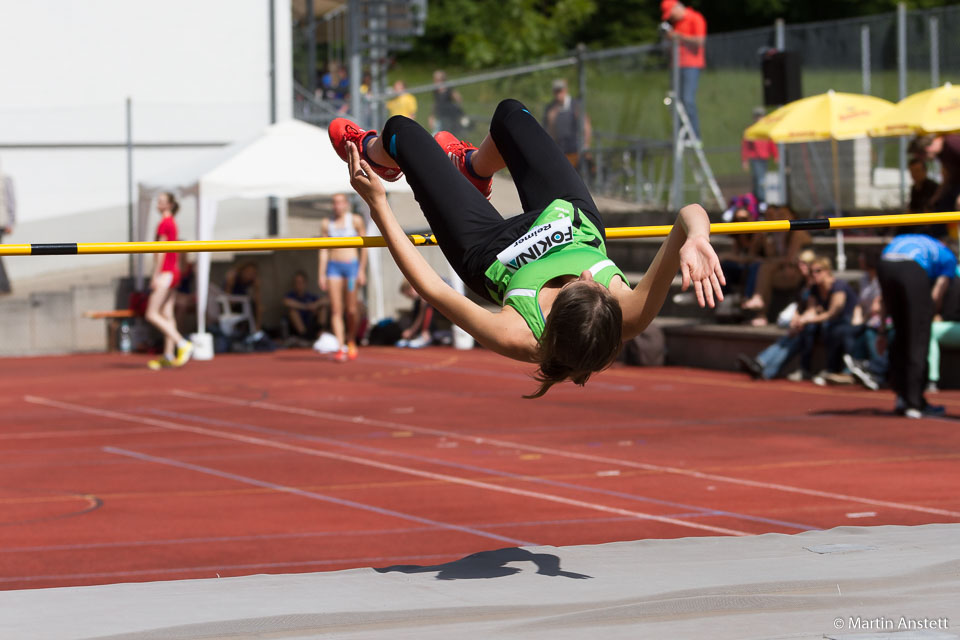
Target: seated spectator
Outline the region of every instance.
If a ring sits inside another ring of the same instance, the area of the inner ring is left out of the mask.
[[[257,265],[253,262],[245,262],[228,271],[226,275],[225,294],[232,295],[246,296],[250,299],[256,327],[251,328],[251,334],[260,331],[262,324],[262,308],[260,302],[260,283]]]
[[[941,377],[940,358],[941,347],[946,346],[956,347],[960,346],[960,267],[958,267],[957,277],[951,279],[944,295],[940,314],[934,316],[934,320],[931,326],[931,334],[928,358],[928,384],[926,389],[927,393],[936,393],[940,391],[939,382]]]
[[[927,158],[937,158],[941,164],[942,176],[941,184],[937,191],[931,199],[931,211],[948,211],[956,209],[957,200],[960,195],[960,133],[938,136],[934,136],[923,139],[926,143],[925,151]]]
[[[196,286],[196,266],[194,261],[185,260],[180,278],[174,288],[174,315],[178,326],[192,326],[196,324],[196,307],[197,303]]]
[[[431,329],[435,314],[433,307],[423,299],[409,283],[404,281],[400,289],[401,293],[413,300],[413,307],[411,313],[411,321],[408,327],[402,331],[400,340],[395,344],[399,347],[420,348],[430,345],[433,341]]]
[[[804,276],[798,266],[798,257],[801,251],[812,244],[812,236],[806,230],[792,230],[768,234],[772,255],[766,259],[759,269],[757,276],[756,290],[752,297],[742,304],[743,309],[764,312],[753,323],[758,326],[763,326],[772,314],[779,312],[779,309],[773,309],[774,290],[796,292],[803,286]],[[767,220],[793,220],[797,217],[790,208],[785,206],[768,207],[766,214]]]
[[[331,61],[328,66],[328,71],[321,78],[320,86],[317,91],[320,97],[324,100],[338,102],[344,102],[348,98],[349,92],[349,81],[347,69],[336,61]]]
[[[860,268],[865,272],[861,279],[857,304],[854,309],[852,322],[853,330],[852,351],[844,356],[844,362],[848,371],[853,375],[856,380],[871,390],[878,390],[885,380],[889,364],[885,349],[881,348],[882,344],[879,335],[885,321],[884,316],[881,291],[877,271],[881,253],[879,249],[865,251],[859,255]]]
[[[316,339],[320,329],[326,324],[326,317],[329,312],[329,304],[327,300],[309,291],[307,287],[307,274],[302,271],[297,271],[293,279],[293,288],[285,296],[283,302],[290,331],[290,345],[310,346]]]
[[[937,194],[940,184],[928,177],[926,161],[920,157],[913,157],[909,163],[909,170],[913,183],[911,187],[907,213],[927,213],[933,211],[935,206],[934,198]],[[941,224],[909,227],[903,232],[916,233],[923,233],[937,237],[947,236],[947,224]]]
[[[811,271],[811,265],[817,257],[811,250],[804,250],[798,258],[798,270],[803,274],[805,283],[798,294],[796,300],[782,313],[778,323],[789,328],[789,334],[784,336],[752,358],[744,354],[737,355],[737,367],[757,379],[772,379],[780,376],[786,364],[800,351],[800,340],[801,318],[812,314],[807,308],[807,300],[815,283]]]
[[[958,210],[960,206],[960,133],[935,136],[931,135],[918,138],[910,145],[911,152],[924,159],[937,159],[941,166],[941,182],[937,189],[929,198],[926,210],[930,212],[946,212]],[[948,234],[956,239],[957,225],[952,223],[948,225],[933,225],[933,229],[926,228],[905,230],[900,233],[925,233],[941,240]]]
[[[954,176],[951,171],[960,171],[960,168],[954,168],[949,165],[943,165],[941,170],[943,182],[931,198],[930,205],[930,212],[950,212],[960,210],[960,176]],[[931,225],[935,233],[928,233],[939,239],[943,240],[949,237],[953,240],[957,240],[957,222],[939,225]]]
[[[818,338],[823,339],[827,353],[827,374],[841,374],[844,366],[843,356],[851,351],[852,321],[853,311],[857,302],[857,296],[849,284],[835,277],[830,259],[823,256],[814,261],[810,268],[814,283],[807,301],[807,312],[799,318],[801,367],[804,377],[811,376],[814,382],[821,385],[826,384],[828,378],[823,373],[812,377],[812,357],[815,344]]]
[[[728,204],[728,208],[724,210],[721,217],[723,222],[729,222],[733,221],[734,214],[740,209],[746,209],[750,215],[749,220],[754,221],[758,220],[767,210],[766,205],[761,206],[761,204],[756,198],[753,193],[747,193],[731,197]]]
[[[928,176],[926,163],[923,158],[915,157],[909,161],[909,170],[913,183],[911,187],[908,209],[908,213],[926,213],[931,211],[931,199],[940,185]]]
[[[731,250],[720,254],[721,267],[726,277],[727,284],[723,289],[725,295],[732,294],[742,295],[742,300],[749,300],[755,295],[757,276],[765,256],[769,254],[767,242],[764,234],[758,233],[733,235],[733,246]],[[747,208],[738,208],[733,215],[733,222],[748,222],[753,218]]]

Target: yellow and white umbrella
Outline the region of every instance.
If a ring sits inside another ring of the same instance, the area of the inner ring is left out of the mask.
[[[878,137],[907,135],[948,133],[960,131],[960,87],[947,83],[942,86],[913,94],[900,101],[890,110],[878,117],[869,128],[869,135]]]
[[[798,143],[831,140],[835,210],[840,211],[840,190],[837,141],[862,137],[866,136],[870,127],[879,118],[894,108],[894,104],[886,100],[867,95],[843,93],[831,90],[825,93],[798,100],[781,107],[762,118],[745,130],[744,137],[748,139],[767,139],[780,143]],[[842,232],[838,231],[837,269],[843,270],[846,266]]]
[[[835,92],[831,90],[826,93],[801,99],[783,106],[768,114],[746,129],[744,136],[748,139],[767,139],[781,143],[793,143],[829,140],[845,140],[866,136],[869,129],[878,118],[894,108],[894,104],[886,100],[866,95]]]

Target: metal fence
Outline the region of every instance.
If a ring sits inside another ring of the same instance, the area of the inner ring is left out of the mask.
[[[698,98],[704,153],[725,197],[750,191],[750,176],[742,167],[740,153],[742,132],[751,123],[753,109],[763,105],[761,59],[772,48],[798,53],[801,63],[803,96],[815,95],[830,90],[870,94],[893,101],[943,82],[960,82],[960,49],[953,34],[960,32],[960,5],[876,15],[862,18],[760,28],[707,36],[706,68],[701,76]],[[551,97],[552,80],[566,78],[572,94],[582,99],[594,133],[591,147],[583,149],[581,171],[594,192],[650,207],[665,208],[673,199],[704,201],[717,208],[699,174],[693,154],[684,151],[682,163],[675,163],[673,112],[666,99],[671,91],[670,50],[665,42],[598,51],[578,51],[566,56],[447,80],[446,85],[459,91],[468,122],[464,134],[475,142],[482,138],[497,101],[508,96],[524,101],[539,118]],[[901,208],[908,181],[904,176],[906,141],[896,138],[847,141],[839,145],[840,210]],[[786,201],[801,212],[831,212],[837,209],[833,194],[833,168],[829,142],[784,146],[782,172],[772,166],[768,179],[771,201]],[[326,105],[302,94],[297,101],[303,107],[300,116],[321,124],[342,105]],[[386,114],[383,104],[392,95],[369,93],[363,96],[364,118],[378,125]],[[420,102],[418,120],[429,127],[434,85],[408,87]]]

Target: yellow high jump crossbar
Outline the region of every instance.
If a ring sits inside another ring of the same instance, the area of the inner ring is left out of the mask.
[[[385,247],[386,243],[381,236],[357,237],[260,239],[237,240],[64,243],[0,244],[0,256],[122,254],[209,252],[232,252],[274,250],[295,250],[372,247]],[[711,223],[710,234],[729,235],[759,232],[781,232],[793,230],[820,230],[937,224],[960,222],[960,211],[938,213],[881,215],[854,217],[724,223]],[[608,240],[666,237],[673,225],[648,226],[608,228],[606,234]],[[408,236],[416,246],[434,246],[438,243],[432,234],[415,234]]]

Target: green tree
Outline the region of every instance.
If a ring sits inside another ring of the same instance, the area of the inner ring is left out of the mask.
[[[453,61],[470,68],[479,68],[525,62],[539,57],[561,54],[570,48],[576,32],[596,11],[598,3],[594,0],[432,0],[429,5],[425,35],[418,40],[410,57],[416,59],[428,58],[446,62]]]
[[[745,0],[741,3],[719,2],[715,0],[690,0],[689,5],[695,7],[705,15],[711,32],[722,32],[771,25],[776,18],[782,18],[788,23],[802,23],[865,16],[896,11],[898,0]],[[953,4],[955,0],[910,0],[906,2],[907,9],[923,9]]]
[[[661,17],[660,0],[430,0],[425,35],[417,40],[413,50],[402,57],[411,60],[426,60],[462,68],[480,68],[521,63],[545,56],[562,54],[571,50],[581,41],[594,49],[606,47],[655,42]],[[714,0],[689,0],[686,4],[705,14],[710,34],[771,25],[777,17],[793,24],[894,12],[898,0],[744,0],[737,2]],[[907,7],[913,9],[950,5],[954,0],[908,0]]]
[[[659,0],[619,0],[600,2],[596,11],[577,30],[575,34],[576,42],[584,42],[591,48],[613,47],[655,42],[658,37],[657,29],[660,21]]]

